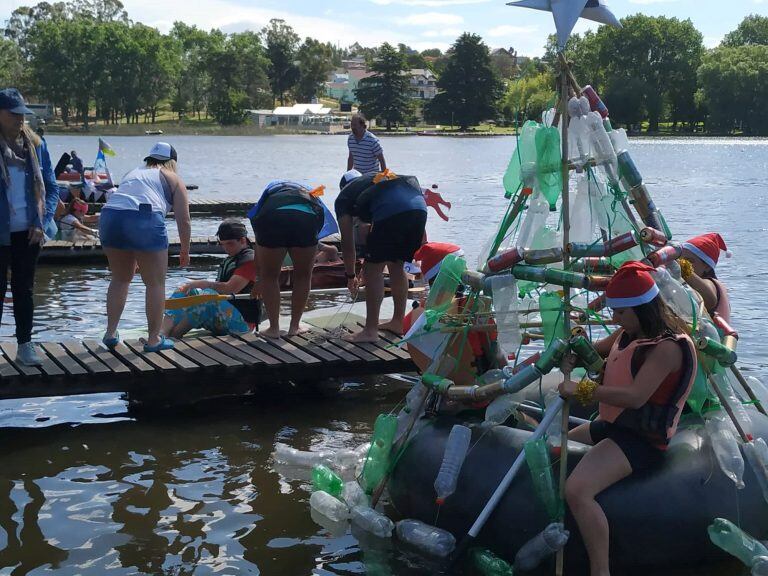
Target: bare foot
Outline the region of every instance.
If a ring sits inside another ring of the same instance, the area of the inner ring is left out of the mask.
[[[266,330],[258,332],[258,334],[266,338],[274,339],[278,339],[286,333],[278,329],[267,328]]]
[[[378,341],[379,337],[377,331],[372,333],[365,330],[361,330],[361,331],[343,336],[343,339],[350,342],[357,342],[361,343],[366,342],[374,342]]]
[[[289,327],[287,335],[291,336],[308,333],[311,329],[311,327],[305,324],[299,324],[299,327]]]
[[[385,323],[380,324],[378,328],[382,330],[388,331],[401,336],[403,335],[403,321],[398,322],[393,319]]]

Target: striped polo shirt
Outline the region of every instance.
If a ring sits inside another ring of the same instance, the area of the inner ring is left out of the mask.
[[[376,173],[380,171],[380,164],[377,155],[381,155],[383,151],[378,138],[370,132],[366,130],[363,136],[358,142],[353,133],[348,136],[348,147],[353,159],[353,168],[357,170],[363,174]]]

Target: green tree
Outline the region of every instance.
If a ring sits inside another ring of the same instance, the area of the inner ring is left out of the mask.
[[[520,126],[525,120],[535,120],[540,121],[542,112],[552,106],[556,104],[555,81],[551,74],[547,72],[543,72],[524,77],[509,83],[502,105],[502,110],[504,118],[507,123],[517,122]]]
[[[171,102],[172,109],[179,114],[180,118],[189,111],[199,119],[206,106],[208,93],[209,75],[206,61],[211,42],[211,37],[208,33],[193,26],[189,26],[181,22],[175,22],[170,34],[179,42],[181,48],[180,59],[180,69]]]
[[[58,2],[51,4],[47,2],[41,2],[32,7],[22,6],[13,11],[3,30],[4,36],[16,43],[24,57],[28,57],[29,53],[28,36],[35,25],[41,22],[52,21],[60,21],[66,19],[69,14],[67,5],[63,2]]]
[[[735,30],[727,34],[723,40],[721,46],[732,47],[747,45],[768,45],[768,17],[753,14],[745,17]]]
[[[270,62],[268,75],[274,96],[279,99],[281,105],[285,105],[285,93],[291,90],[298,80],[299,76],[299,70],[295,63],[300,39],[291,26],[281,19],[272,19],[262,32],[266,44],[267,56]]]
[[[387,130],[391,130],[392,124],[402,122],[405,118],[410,107],[410,92],[408,70],[405,55],[389,44],[385,43],[378,49],[378,57],[369,64],[373,75],[361,80],[355,93],[364,114],[371,118],[379,118],[385,121]]]
[[[448,62],[437,83],[437,87],[440,91],[436,96],[425,108],[425,116],[439,122],[457,124],[461,130],[466,130],[470,125],[474,125],[485,119],[494,118],[497,112],[497,105],[502,93],[502,85],[491,66],[489,50],[479,35],[464,33],[456,41],[449,52]]]
[[[734,47],[720,47],[707,54],[698,72],[704,102],[709,112],[708,128],[716,131],[728,133],[737,128],[750,135],[768,135],[768,109],[765,105],[765,95],[768,91],[768,46],[756,45],[745,45]]]
[[[328,75],[333,68],[332,57],[332,48],[329,44],[323,43],[308,37],[298,50],[297,55],[299,78],[295,88],[295,98],[301,102],[309,102],[315,97],[322,92],[324,83]]]
[[[100,22],[121,21],[127,23],[128,17],[121,0],[70,0],[68,4],[69,11],[74,18],[81,17],[90,18]]]
[[[19,49],[15,43],[9,40],[0,37],[0,86],[13,86],[17,87],[21,90],[25,90],[27,82],[25,78],[25,72],[24,63]]]

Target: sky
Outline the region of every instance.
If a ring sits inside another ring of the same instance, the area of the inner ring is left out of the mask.
[[[347,46],[357,42],[365,46],[376,46],[386,41],[392,44],[404,43],[418,50],[437,47],[445,51],[462,32],[478,33],[491,48],[514,47],[520,55],[540,56],[548,34],[555,32],[551,13],[506,6],[503,0],[173,0],[122,0],[130,18],[167,32],[176,19],[204,29],[219,28],[227,33],[261,29],[271,18],[283,18],[303,37],[308,36],[342,46]],[[705,46],[713,47],[748,14],[768,15],[768,0],[607,0],[607,5],[619,18],[636,13],[690,19],[703,35]],[[0,22],[4,22],[17,7],[34,3],[27,0],[0,0]],[[578,32],[596,28],[597,24],[581,19],[573,31]]]

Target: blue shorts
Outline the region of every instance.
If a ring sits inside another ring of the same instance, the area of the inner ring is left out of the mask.
[[[142,210],[117,210],[106,207],[101,212],[99,224],[100,239],[103,247],[126,250],[145,252],[163,251],[168,249],[168,239],[164,216],[159,212],[149,210],[149,205],[142,205]]]
[[[175,310],[168,310],[164,313],[173,319],[173,327],[177,326],[182,320],[186,320],[192,329],[203,328],[215,335],[222,335],[238,333],[246,333],[251,330],[238,309],[228,302],[221,301],[206,303]],[[219,294],[211,289],[199,289],[195,288],[186,293],[178,291],[174,292],[171,298],[177,298],[205,294]]]

